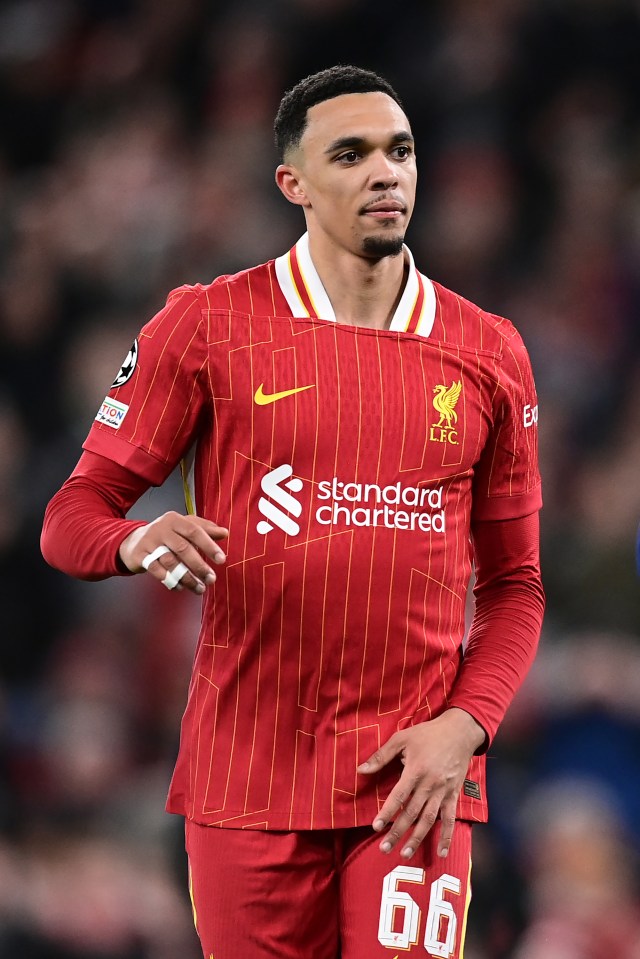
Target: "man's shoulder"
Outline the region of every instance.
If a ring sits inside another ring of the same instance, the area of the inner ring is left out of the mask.
[[[255,308],[263,306],[263,301],[272,302],[273,266],[274,261],[272,260],[243,270],[236,273],[219,275],[208,283],[183,284],[170,292],[168,299],[183,298],[190,299],[203,310],[237,310],[243,312],[254,312]]]
[[[433,336],[460,347],[503,355],[506,350],[517,350],[524,349],[521,336],[513,322],[507,318],[484,309],[461,295],[434,281],[434,286],[439,307],[434,325]]]

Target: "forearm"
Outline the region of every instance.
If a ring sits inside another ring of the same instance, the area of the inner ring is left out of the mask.
[[[145,525],[144,521],[126,520],[126,513],[148,486],[144,480],[97,455],[84,453],[74,472],[50,501],[45,514],[41,542],[42,555],[50,565],[72,576],[87,580],[99,580],[114,575],[125,575],[129,572],[119,559],[118,550],[121,543],[135,528]]]
[[[466,710],[481,724],[487,735],[486,746],[492,740],[517,690],[526,676],[536,653],[544,612],[544,594],[540,576],[537,515],[504,522],[479,524],[473,533],[477,564],[476,606],[465,655],[449,704]]]

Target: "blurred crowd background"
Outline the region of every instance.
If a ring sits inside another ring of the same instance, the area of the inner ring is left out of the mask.
[[[0,959],[198,959],[186,892],[181,821],[163,812],[198,621],[197,599],[168,593],[145,577],[94,584],[75,583],[45,566],[37,546],[44,505],[74,465],[95,412],[140,326],[161,307],[170,288],[250,266],[285,251],[303,230],[300,213],[287,205],[274,186],[271,122],[282,92],[302,77],[337,61],[381,70],[398,87],[417,136],[420,177],[417,208],[408,239],[421,270],[487,309],[513,318],[529,346],[539,388],[542,469],[544,481],[543,557],[548,609],[541,652],[490,753],[491,825],[475,830],[474,889],[465,959],[638,959],[640,955],[640,591],[633,546],[640,512],[640,2],[634,0],[284,0],[3,0],[0,14]],[[181,503],[178,483],[150,493],[135,509],[149,518]]]

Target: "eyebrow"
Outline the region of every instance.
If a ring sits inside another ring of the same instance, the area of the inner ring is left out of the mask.
[[[339,138],[330,143],[324,152],[328,154],[332,153],[336,151],[351,148],[361,148],[366,145],[367,140],[363,137],[353,135]],[[414,143],[415,139],[409,131],[402,131],[393,134],[390,140],[390,145],[396,145],[400,143]]]

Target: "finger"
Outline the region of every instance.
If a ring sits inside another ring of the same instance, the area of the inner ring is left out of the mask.
[[[184,563],[177,561],[171,550],[169,552],[161,556],[158,560],[150,564],[149,572],[168,589],[180,591],[184,589],[188,589],[200,595],[205,592],[206,585],[192,573]]]
[[[438,845],[438,855],[443,858],[448,855],[452,840],[455,826],[457,803],[457,797],[443,803],[440,811],[441,819],[441,830]]]
[[[400,779],[388,797],[372,824],[375,831],[382,831],[391,821],[395,821],[405,806],[409,807],[413,800],[413,794],[416,784],[416,779],[410,779],[404,772]],[[412,805],[411,810],[417,814],[421,811],[422,803],[416,811]],[[426,792],[422,801],[426,801]]]
[[[174,531],[165,535],[165,543],[170,549],[175,562],[167,562],[165,556],[158,561],[167,569],[171,568],[178,563],[184,564],[192,575],[206,585],[212,585],[216,579],[215,570],[204,560],[196,547],[187,539]]]
[[[171,510],[151,522],[146,528],[144,541],[148,541],[149,535],[155,539],[154,545],[165,543],[184,562],[191,568],[191,564],[182,558],[181,553],[180,539],[184,539],[204,555],[218,564],[224,562],[226,558],[224,551],[217,541],[229,535],[229,531],[223,527],[199,516],[188,516]]]
[[[163,555],[169,552],[169,548],[163,544],[161,544],[145,556],[142,560],[141,565],[144,570],[148,571],[151,564],[157,560]]]
[[[195,517],[189,517],[194,525],[183,534],[188,539],[203,553],[216,563],[225,562],[226,554],[217,541],[228,537],[228,529],[218,526],[210,521]]]
[[[438,817],[441,801],[439,796],[432,796],[424,806],[422,811],[410,836],[405,842],[401,851],[401,855],[403,859],[410,859],[434,826]]]
[[[154,539],[153,546],[164,544],[201,579],[206,582],[209,575],[212,583],[215,579],[213,571],[202,556],[208,558],[218,565],[226,560],[225,552],[216,540],[225,538],[228,534],[228,530],[206,519],[195,516],[186,516],[170,510],[150,523],[147,527],[141,542],[148,542],[150,538]]]
[[[174,568],[168,571],[162,581],[162,583],[167,589],[172,590],[178,587],[182,578],[189,572],[186,566],[182,563],[178,563]]]
[[[404,747],[404,741],[398,734],[394,734],[387,742],[380,746],[378,750],[364,762],[357,767],[357,773],[370,774],[377,772],[400,753]]]
[[[435,811],[428,805],[426,795],[415,795],[393,823],[380,845],[381,852],[389,853],[398,844],[405,835],[410,827],[417,824],[413,834],[416,848],[428,832],[437,816],[437,807]],[[413,854],[413,850],[405,855],[405,859]]]

